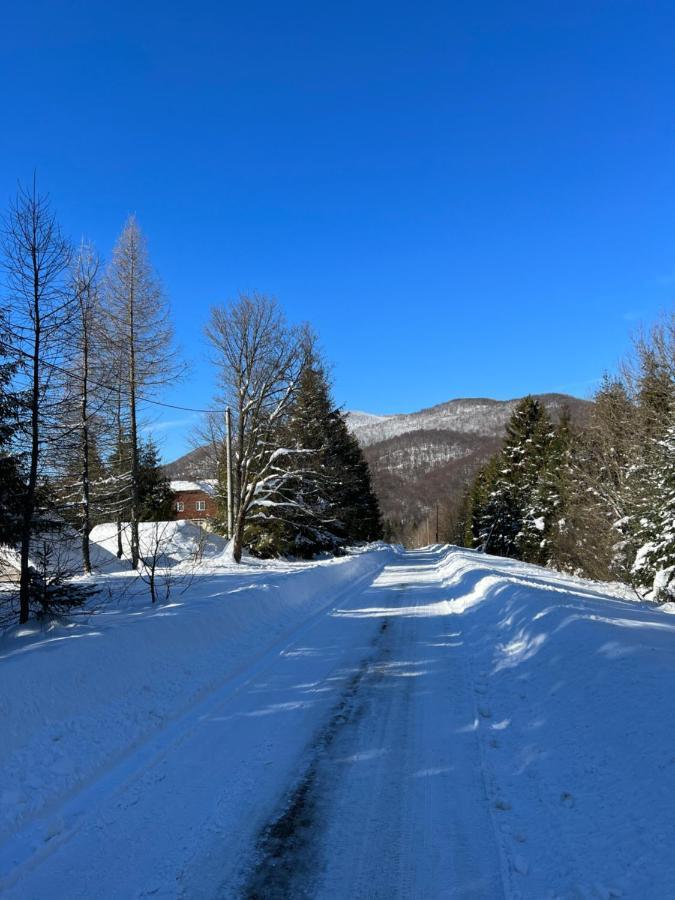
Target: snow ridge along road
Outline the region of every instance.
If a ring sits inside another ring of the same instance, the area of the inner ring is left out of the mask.
[[[670,799],[675,791],[673,691],[675,626],[672,616],[628,601],[620,589],[569,578],[540,568],[445,547],[406,552],[380,551],[348,572],[349,560],[313,568],[303,577],[315,579],[315,603],[292,604],[293,588],[277,598],[276,614],[286,609],[294,624],[273,641],[259,633],[259,651],[221,675],[182,712],[92,777],[87,785],[23,822],[0,848],[0,887],[12,898],[295,898],[432,898],[675,897],[675,875],[668,860],[675,835]],[[201,617],[220,633],[224,656],[247,631],[226,632],[242,615],[259,616],[256,598],[268,605],[270,576],[257,575],[257,585],[233,621],[209,613],[209,603],[236,605],[246,576],[213,572],[200,588],[208,601],[174,610],[179,625]],[[118,641],[139,626],[161,640],[163,620],[138,626],[131,620],[100,641]],[[320,588],[339,564],[342,581],[330,602]],[[35,649],[54,663],[61,651]],[[28,678],[31,653],[20,655]]]

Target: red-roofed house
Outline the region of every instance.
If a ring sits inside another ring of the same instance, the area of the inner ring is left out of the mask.
[[[197,481],[189,481],[178,480],[170,482],[170,488],[174,495],[173,511],[175,520],[187,520],[201,522],[212,520],[217,516],[216,487],[216,482],[211,480]]]

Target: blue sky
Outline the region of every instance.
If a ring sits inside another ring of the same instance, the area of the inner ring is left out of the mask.
[[[276,295],[292,320],[311,320],[334,367],[335,398],[350,408],[381,412],[409,411],[459,396],[507,397],[554,389],[587,396],[604,370],[614,368],[636,327],[672,307],[675,290],[675,6],[668,2],[368,2],[351,3],[269,2],[29,2],[4,5],[0,52],[4,133],[0,145],[0,201],[36,171],[71,236],[92,238],[106,257],[128,212],[136,211],[172,304],[179,340],[192,374],[163,398],[178,405],[207,406],[214,386],[202,331],[210,306],[251,288]],[[167,458],[186,450],[195,420],[188,414],[165,412],[156,425]]]

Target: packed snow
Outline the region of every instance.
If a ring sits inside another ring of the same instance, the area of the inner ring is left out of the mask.
[[[133,574],[120,569],[96,578],[102,590],[87,615],[59,623],[14,627],[0,639],[3,739],[0,745],[0,892],[11,898],[311,896],[325,898],[364,897],[657,898],[675,896],[672,799],[675,794],[675,621],[670,610],[645,606],[626,588],[575,579],[533,566],[445,546],[407,552],[378,544],[336,560],[232,564],[218,540],[205,549],[192,525],[172,523],[177,550],[167,570],[175,576],[167,602],[154,608]],[[97,533],[104,556],[109,553],[110,528]]]

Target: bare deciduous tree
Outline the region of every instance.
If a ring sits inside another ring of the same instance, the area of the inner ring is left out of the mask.
[[[279,479],[288,476],[288,468],[279,464],[280,458],[291,451],[277,445],[274,437],[293,399],[304,364],[306,348],[305,329],[288,325],[275,300],[263,294],[240,294],[236,302],[212,308],[206,335],[215,351],[221,391],[218,401],[232,410],[234,437],[234,455],[233,468],[234,496],[232,550],[236,562],[241,560],[246,522],[253,506],[270,502],[269,497],[279,488]],[[211,419],[210,432],[221,436],[219,443],[222,451],[222,422]]]
[[[64,459],[64,481],[62,492],[68,516],[76,525],[81,537],[83,568],[88,575],[91,571],[89,535],[92,527],[93,481],[102,474],[95,471],[95,460],[103,441],[104,407],[111,394],[109,373],[103,373],[101,356],[100,337],[101,310],[99,276],[99,258],[93,246],[83,241],[75,258],[70,277],[69,289],[74,302],[75,310],[72,334],[73,369],[64,374],[64,393],[66,420],[72,424],[71,433],[64,437],[62,452]]]
[[[115,359],[110,362],[119,373],[121,380],[119,395],[119,430],[120,455],[124,439],[128,436],[129,474],[129,498],[131,562],[133,568],[137,568],[139,561],[139,483],[140,479],[139,444],[139,409],[143,402],[178,376],[173,333],[168,306],[158,279],[151,266],[146,241],[133,214],[127,221],[114,249],[106,280],[109,343]]]

